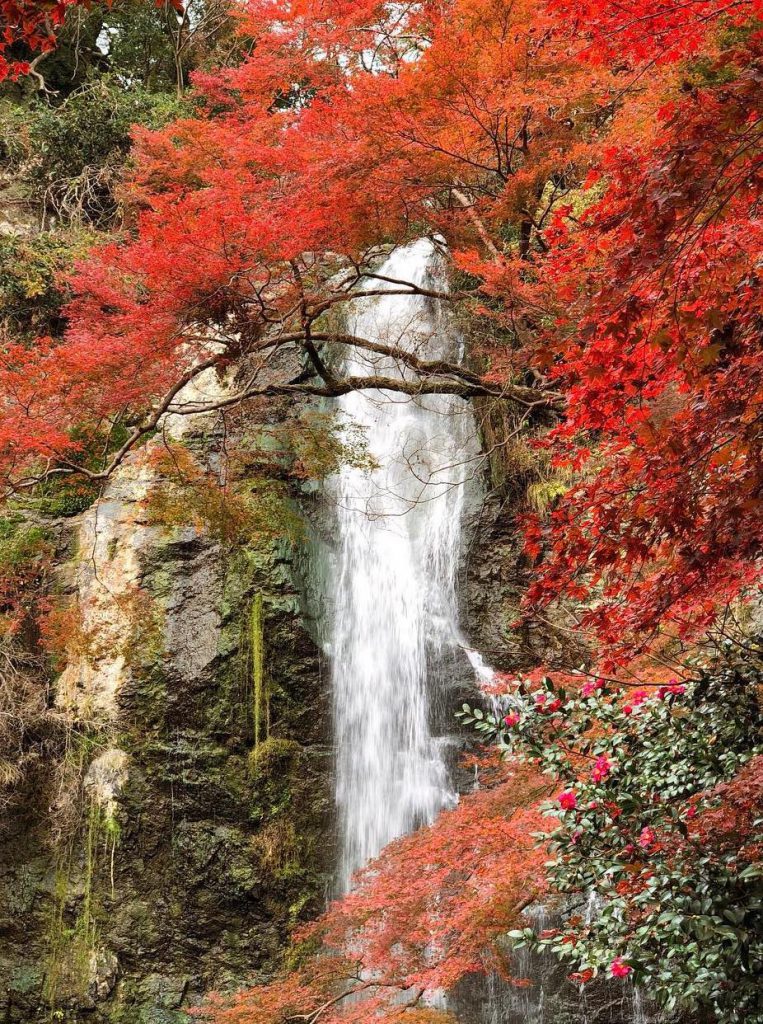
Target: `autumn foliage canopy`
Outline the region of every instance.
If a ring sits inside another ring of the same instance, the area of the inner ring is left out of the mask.
[[[82,450],[122,417],[137,423],[127,448],[138,442],[189,375],[245,355],[253,367],[245,393],[339,393],[359,383],[340,379],[317,351],[328,339],[349,344],[330,315],[369,287],[379,245],[430,231],[444,237],[467,284],[453,295],[494,324],[494,338],[467,369],[420,366],[418,388],[498,397],[529,413],[546,407],[564,411],[550,442],[555,462],[572,467],[579,480],[547,520],[527,524],[528,554],[544,558],[528,600],[533,608],[562,596],[590,603],[582,625],[597,632],[616,664],[664,630],[686,635],[710,622],[718,606],[754,584],[761,539],[759,286],[762,56],[757,2],[642,3],[632,16],[617,5],[454,0],[448,4],[300,3],[288,6],[253,0],[241,12],[241,31],[252,52],[238,67],[197,75],[195,105],[187,118],[159,132],[137,132],[136,169],[123,198],[138,212],[134,228],[96,252],[74,275],[66,338],[3,346],[0,470],[9,490],[32,486],[45,475],[82,472]],[[301,350],[308,368],[302,381],[264,379],[275,352],[286,345]],[[87,472],[98,477],[114,465],[113,457]]]

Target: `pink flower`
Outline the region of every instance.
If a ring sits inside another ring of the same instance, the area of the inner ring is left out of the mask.
[[[630,715],[642,704],[648,699],[650,695],[648,691],[644,689],[637,689],[627,694],[627,700],[622,708],[622,712],[626,715]]]
[[[564,791],[559,798],[559,803],[562,809],[567,810],[571,810],[577,808],[577,799],[576,794],[572,791]]]
[[[602,782],[610,774],[612,765],[606,755],[601,755],[596,760],[592,773],[592,779],[596,782]]]
[[[600,679],[596,680],[592,680],[585,683],[581,688],[580,692],[582,697],[591,697],[597,690],[602,689],[604,685],[604,681]]]
[[[648,851],[655,843],[655,834],[653,829],[649,827],[645,827],[641,832],[638,841],[639,846]]]
[[[508,727],[512,727],[518,724],[520,720],[520,715],[517,711],[513,711],[506,715],[503,720],[504,724]]]
[[[545,704],[548,696],[544,693],[539,691],[534,694],[535,703],[541,710]]]
[[[582,829],[578,829],[571,835],[570,840],[571,845],[576,845],[579,841],[579,840],[583,833]]]
[[[664,700],[669,695],[679,695],[684,693],[686,689],[685,685],[680,683],[675,679],[671,679],[668,684],[668,685],[660,687],[657,694],[659,699]]]
[[[612,977],[620,978],[625,977],[632,973],[632,967],[623,961],[621,957],[616,957],[610,965],[610,972]]]
[[[559,698],[555,698],[544,709],[547,713],[552,714],[558,711],[562,706],[562,700]]]

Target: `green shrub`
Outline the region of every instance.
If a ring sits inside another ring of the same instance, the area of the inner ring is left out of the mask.
[[[177,100],[165,94],[148,92],[138,87],[127,87],[115,76],[89,81],[57,107],[37,100],[27,107],[7,104],[0,111],[0,152],[7,166],[23,176],[48,212],[67,221],[85,222],[105,227],[117,214],[118,202],[115,192],[130,147],[132,126],[138,124],[158,128],[180,114],[181,108]]]

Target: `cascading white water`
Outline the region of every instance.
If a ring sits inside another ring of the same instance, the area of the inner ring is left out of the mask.
[[[378,466],[370,471],[346,466],[330,483],[337,506],[338,564],[334,580],[334,611],[331,642],[337,771],[336,791],[342,847],[339,886],[346,892],[353,872],[381,851],[389,841],[433,820],[440,810],[456,801],[444,759],[443,741],[433,734],[432,721],[438,665],[450,649],[460,646],[455,586],[459,557],[465,482],[476,447],[474,423],[466,402],[448,395],[414,399],[398,393],[375,391],[351,394],[340,400],[344,417],[364,430],[369,453]],[[457,357],[459,343],[438,301],[415,295],[384,295],[358,300],[349,331],[362,338],[399,347],[428,358]],[[441,289],[446,287],[440,257],[431,241],[421,240],[395,251],[378,271],[385,277]],[[355,375],[407,376],[407,371],[393,358],[354,350],[345,368]],[[397,286],[383,283],[379,286],[389,292]]]

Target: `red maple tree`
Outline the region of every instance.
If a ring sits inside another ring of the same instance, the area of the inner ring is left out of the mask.
[[[79,452],[127,409],[138,423],[125,450],[90,475],[103,476],[150,430],[183,381],[207,365],[248,358],[253,374],[238,397],[282,393],[335,394],[381,382],[348,380],[319,354],[322,343],[365,344],[339,330],[331,313],[374,287],[373,268],[380,243],[430,231],[443,235],[473,284],[449,296],[490,314],[507,331],[484,351],[488,372],[416,358],[396,348],[418,379],[384,383],[401,389],[503,397],[530,411],[538,406],[562,409],[562,423],[551,438],[555,458],[587,473],[545,523],[529,524],[529,553],[547,555],[528,599],[533,606],[564,595],[596,602],[585,618],[621,661],[664,629],[685,633],[708,624],[718,607],[754,581],[761,538],[759,287],[760,95],[761,41],[754,2],[650,5],[635,19],[607,2],[570,11],[563,2],[513,4],[510,13],[492,0],[456,0],[445,7],[355,3],[341,5],[249,3],[241,26],[257,45],[242,66],[197,76],[200,113],[159,132],[139,132],[132,200],[141,208],[134,237],[104,245],[76,274],[65,342],[3,348],[0,468],[10,487],[28,486],[47,474],[83,472]],[[276,351],[296,347],[308,366],[301,380],[266,374]],[[520,379],[529,363],[535,370],[529,385]]]
[[[16,78],[29,73],[31,60],[13,56],[11,52],[12,48],[26,48],[32,55],[49,52],[55,47],[57,31],[65,20],[67,9],[80,0],[3,0],[0,4],[0,82],[10,76]]]

